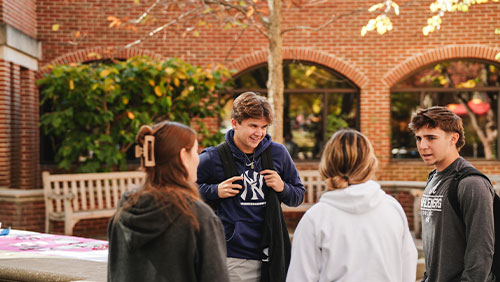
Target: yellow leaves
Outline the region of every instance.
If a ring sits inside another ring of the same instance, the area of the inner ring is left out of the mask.
[[[199,37],[199,31],[198,30],[194,30],[193,32],[193,36],[198,37]]]
[[[500,52],[496,54],[495,59],[496,60],[500,61]]]
[[[435,15],[427,20],[427,26],[423,27],[422,31],[425,36],[426,36],[430,33],[436,31],[434,30],[439,29],[440,25],[442,22],[442,20],[440,16],[439,15]]]
[[[180,82],[179,78],[175,77],[174,80],[174,84],[177,88],[178,87],[180,86]]]
[[[391,22],[390,18],[384,15],[378,15],[377,18],[369,20],[368,24],[362,28],[361,32],[361,36],[365,36],[368,31],[372,31],[376,29],[379,34],[383,34],[387,32],[388,31],[392,30],[393,26],[392,22]]]
[[[112,27],[121,27],[119,26],[123,23],[122,22],[120,19],[113,16],[109,16],[108,15],[107,20],[111,22],[109,25],[110,29]]]
[[[100,77],[103,78],[104,78],[109,75],[111,71],[109,69],[105,69],[100,72]]]
[[[369,12],[373,12],[377,10],[378,9],[382,8],[384,6],[383,3],[379,3],[377,4],[376,4],[372,6],[368,9]]]
[[[310,77],[311,74],[315,72],[316,68],[316,66],[312,66],[308,67],[305,73],[306,76],[309,77]]]
[[[186,73],[181,72],[178,72],[177,75],[178,78],[184,80],[187,78],[185,74]]]
[[[74,83],[73,79],[70,79],[69,82],[69,86],[70,90],[74,90]]]
[[[136,117],[135,116],[132,112],[128,111],[127,114],[128,118],[132,120]]]
[[[246,17],[249,18],[253,15],[254,11],[254,8],[252,7],[250,7],[248,11],[246,13]]]
[[[366,25],[362,27],[361,32],[360,31],[361,36],[365,36],[368,32],[376,29],[379,34],[384,34],[388,31],[392,30],[393,26],[388,14],[392,9],[396,15],[399,15],[399,5],[393,1],[388,0],[383,2],[376,4],[372,6],[367,10],[370,12],[374,12],[385,7],[384,11],[374,19],[370,19]]]
[[[156,85],[158,86],[155,86],[154,90],[155,94],[159,97],[162,96],[162,92],[160,86]]]
[[[495,34],[500,35],[500,28],[496,28],[495,30]]]
[[[168,66],[165,70],[166,74],[171,75],[176,71],[172,68],[170,66],[169,68]]]
[[[124,96],[122,100],[123,104],[127,105],[129,102],[129,100],[125,97]]]
[[[189,90],[188,89],[184,89],[181,93],[181,97],[184,97],[188,95],[189,94]]]
[[[58,24],[53,24],[52,27],[52,31],[58,31],[60,27],[60,25]]]
[[[147,82],[152,86],[155,86],[155,81],[151,79]]]
[[[86,55],[90,58],[97,58],[95,59],[99,60],[103,57],[98,53],[94,52],[90,52]]]
[[[469,80],[465,82],[463,82],[457,85],[457,88],[474,88],[476,86],[476,82],[475,81],[471,79],[472,80]]]
[[[76,31],[74,34],[75,39],[76,38],[79,38],[81,36],[81,32],[80,31]]]

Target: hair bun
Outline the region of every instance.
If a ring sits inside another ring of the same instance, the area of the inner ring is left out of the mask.
[[[349,183],[348,178],[347,176],[340,176],[338,175],[328,179],[328,181],[331,187],[335,189],[342,189],[348,187]]]

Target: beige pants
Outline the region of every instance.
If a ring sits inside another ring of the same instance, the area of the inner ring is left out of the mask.
[[[252,260],[236,258],[232,258],[228,257],[227,260],[227,265],[229,276],[231,282],[259,282],[261,274],[261,260]]]

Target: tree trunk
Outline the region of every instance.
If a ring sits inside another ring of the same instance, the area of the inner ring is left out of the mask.
[[[283,143],[283,103],[284,99],[283,95],[284,89],[282,63],[283,65],[282,46],[281,21],[281,16],[282,4],[281,0],[268,0],[268,5],[270,10],[269,21],[269,31],[268,35],[269,45],[268,70],[269,70],[267,85],[268,91],[268,98],[274,110],[274,114],[275,120],[269,132],[275,142]]]

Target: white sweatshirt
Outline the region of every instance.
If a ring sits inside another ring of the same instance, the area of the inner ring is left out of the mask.
[[[414,282],[416,277],[417,251],[410,233],[406,216],[400,204],[392,197],[386,194],[375,181],[369,181],[364,183],[350,186],[341,190],[330,191],[323,194],[319,202],[309,209],[301,219],[294,233],[291,259],[286,282],[307,282],[312,281],[329,282],[333,281],[352,282]]]

